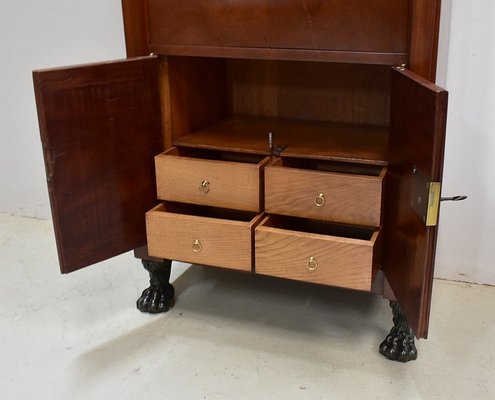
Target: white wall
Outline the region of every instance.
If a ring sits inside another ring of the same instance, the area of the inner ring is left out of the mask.
[[[437,253],[436,276],[448,279],[484,283],[495,285],[495,64],[495,0],[444,0],[444,9],[446,18],[451,7],[449,36],[445,25],[441,37],[441,52],[442,60],[439,64],[438,81],[445,84],[449,92],[449,111],[444,173],[443,195],[467,194],[469,199],[460,203],[442,203],[441,220]]]
[[[443,195],[468,194],[470,199],[462,203],[444,203],[442,207],[437,259],[436,275],[443,278],[495,284],[495,214],[492,210],[495,204],[495,2],[491,0],[444,0],[444,17],[442,25],[438,81],[446,86],[450,93],[448,130]],[[1,2],[0,22],[0,212],[40,217],[49,217],[49,209],[31,78],[31,69],[118,58],[125,56],[120,0],[32,0],[19,2]]]
[[[0,10],[0,212],[45,218],[50,216],[49,205],[33,90],[31,71],[38,68],[44,68],[125,57],[125,46],[123,34],[123,26],[120,0],[30,0],[28,1],[1,1]]]

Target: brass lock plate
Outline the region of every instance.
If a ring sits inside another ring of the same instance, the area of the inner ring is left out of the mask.
[[[415,166],[413,166],[412,175],[410,206],[424,223],[427,226],[435,226],[438,224],[438,220],[441,192],[441,182],[432,182]]]

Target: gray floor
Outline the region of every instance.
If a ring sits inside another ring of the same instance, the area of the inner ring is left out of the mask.
[[[386,301],[374,296],[202,267],[174,264],[173,281],[179,296],[175,307],[166,315],[150,316],[135,311],[134,301],[148,282],[146,275],[132,255],[127,254],[70,275],[59,276],[51,222],[0,215],[0,292],[3,300],[0,309],[0,399],[334,399],[495,399],[495,313],[495,288],[441,281],[435,281],[430,338],[418,343],[420,358],[413,363],[401,364],[385,360],[375,350],[391,326],[391,314]]]

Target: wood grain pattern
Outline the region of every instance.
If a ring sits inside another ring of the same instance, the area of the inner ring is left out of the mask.
[[[165,200],[190,203],[257,212],[262,211],[260,200],[263,194],[261,183],[261,176],[264,166],[269,163],[270,158],[266,157],[256,164],[196,158],[185,156],[178,149],[174,148],[155,157],[158,199]],[[202,182],[206,180],[209,184],[208,191],[203,193],[200,189]]]
[[[276,117],[278,116],[279,87],[278,74],[279,65],[276,61],[268,60],[246,60],[228,59],[226,61],[229,110],[229,114],[254,115]]]
[[[334,1],[314,0],[310,2],[289,0],[269,2],[263,0],[249,1],[220,1],[190,0],[186,2],[177,0],[149,0],[150,20],[150,37],[151,47],[164,50],[173,46],[178,50],[186,51],[189,46],[206,52],[224,47],[241,48],[243,53],[251,49],[270,49],[304,50],[348,52],[362,53],[362,56],[387,53],[402,54],[406,52],[408,32],[408,0],[382,0],[369,7],[367,0],[345,0]]]
[[[122,0],[122,5],[124,28],[127,56],[129,58],[142,56],[146,56],[150,54],[150,46],[148,12],[148,2],[145,0]]]
[[[289,119],[246,116],[231,116],[223,119],[207,127],[179,137],[174,140],[174,145],[179,146],[263,154],[269,154],[268,145],[268,133],[273,131],[275,147],[283,144],[288,145],[283,156],[302,157],[378,165],[387,165],[388,151],[388,128],[366,125],[325,122],[302,121]]]
[[[167,70],[170,101],[170,134],[172,139],[184,134],[202,128],[227,114],[227,91],[225,81],[225,63],[220,59],[176,57],[167,57]]]
[[[39,71],[33,73],[40,126],[51,206],[61,269],[66,273],[114,256],[145,244],[144,213],[156,203],[153,157],[163,150],[161,130],[158,78],[158,59],[150,57],[136,59]]]
[[[408,67],[411,71],[432,82],[435,82],[436,76],[437,59],[438,43],[441,8],[441,0],[411,0],[411,6],[410,17],[411,21],[409,51],[408,51],[410,60]]]
[[[351,174],[314,171],[308,169],[290,168],[284,167],[282,159],[280,161],[265,168],[265,210],[269,213],[303,217],[358,225],[379,227],[381,222],[383,174],[377,177]],[[324,196],[325,204],[320,207],[315,204],[315,200],[321,192]]]
[[[427,337],[436,244],[437,227],[427,227],[410,206],[413,169],[415,165],[428,180],[441,182],[442,176],[448,93],[430,82],[408,71],[394,70],[392,76],[390,157],[386,187],[384,229],[384,247],[383,270],[390,284],[417,337]]]
[[[229,110],[231,114],[279,117],[313,121],[330,121],[385,126],[389,125],[390,91],[390,68],[385,66],[283,61],[244,60],[228,59],[226,63],[228,75],[227,84],[229,92]]]
[[[375,231],[370,240],[353,239],[281,229],[274,226],[267,226],[272,216],[267,216],[255,230],[255,268],[257,273],[272,276],[366,291],[371,291],[374,246],[379,235],[379,231]],[[314,258],[318,264],[317,268],[312,272],[306,267],[310,256]]]
[[[260,216],[253,215],[249,220],[225,219],[218,217],[200,216],[192,214],[180,213],[181,209],[169,211],[170,205],[161,204],[146,214],[146,224],[149,255],[156,257],[177,260],[198,264],[216,266],[246,271],[252,271],[252,231]],[[200,241],[201,251],[197,252],[193,251],[193,244],[196,240]]]

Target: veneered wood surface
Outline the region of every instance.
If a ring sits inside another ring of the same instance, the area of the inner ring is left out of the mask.
[[[274,217],[268,216],[263,221],[255,230],[255,269],[256,273],[284,278],[367,291],[371,290],[374,245],[378,237],[378,230],[374,233],[370,240],[353,239],[277,228],[277,225],[269,226],[269,220]],[[317,268],[312,272],[306,267],[311,256],[319,263]]]
[[[170,135],[172,139],[205,126],[224,116],[227,110],[226,74],[224,60],[219,59],[205,58],[170,57],[166,59],[167,66],[163,71],[162,79],[168,79],[168,90],[163,92],[164,96],[169,95],[170,113],[170,121],[165,121],[170,127]]]
[[[199,215],[192,213],[180,213],[181,209],[169,211],[170,205],[161,204],[146,214],[146,224],[148,243],[148,251],[151,256],[199,264],[215,266],[247,271],[252,271],[252,231],[260,216],[254,216],[246,220],[221,218],[221,214],[214,217]],[[198,252],[193,251],[193,244],[197,239],[203,248]]]
[[[266,116],[318,121],[330,121],[385,126],[389,125],[390,91],[390,68],[385,66],[286,61],[246,60],[230,59],[226,61],[229,108],[230,114]]]
[[[432,82],[436,81],[437,53],[438,49],[439,27],[441,11],[441,0],[411,0],[411,28],[409,48],[409,60],[408,69],[415,73]]]
[[[410,202],[418,200],[411,196],[413,169],[414,165],[428,180],[441,182],[442,175],[448,92],[412,73],[395,69],[392,74],[390,154],[386,186],[384,228],[384,245],[383,270],[417,337],[427,337],[431,298],[437,231],[437,227],[428,227],[412,209]]]
[[[122,6],[124,27],[127,55],[128,58],[150,55],[150,51],[149,42],[150,44],[149,33],[148,8],[148,4],[147,0],[122,0]]]
[[[268,156],[257,164],[196,158],[181,155],[178,149],[174,148],[155,157],[158,199],[165,200],[190,203],[257,212],[261,211],[262,179],[263,167],[270,161]],[[201,191],[202,181],[208,181],[208,192]]]
[[[40,126],[52,212],[59,256],[62,272],[69,272],[111,257],[145,244],[146,240],[145,234],[144,213],[156,203],[153,157],[163,149],[161,133],[160,106],[158,79],[158,59],[147,57],[136,59],[39,71],[33,73]]]
[[[381,223],[382,192],[383,174],[378,177],[318,171],[313,171],[308,169],[286,168],[281,161],[265,168],[265,210],[269,213],[296,216],[358,225],[379,227]],[[316,206],[315,199],[322,193],[326,202],[321,206]]]
[[[388,128],[368,125],[325,122],[303,121],[290,119],[249,116],[231,116],[223,119],[209,126],[179,137],[174,140],[174,145],[190,147],[264,154],[269,154],[268,141],[268,133],[273,132],[275,149],[278,145],[287,145],[283,155],[293,157],[302,157],[378,165],[386,165],[388,156]]]
[[[214,52],[208,55],[221,56],[215,53],[223,47],[238,48],[242,52],[263,49],[286,49],[285,53],[279,51],[279,56],[283,57],[296,50],[325,50],[339,52],[341,56],[348,52],[360,53],[364,56],[377,59],[381,54],[405,54],[407,46],[409,1],[403,0],[383,0],[375,3],[370,8],[368,0],[348,0],[326,1],[322,0],[304,1],[284,0],[275,2],[266,0],[244,1],[170,0],[149,0],[150,40],[151,48],[169,54],[177,54],[192,55],[201,50],[206,56],[209,50]],[[306,52],[308,57],[312,52]],[[251,58],[263,58],[258,56]]]

